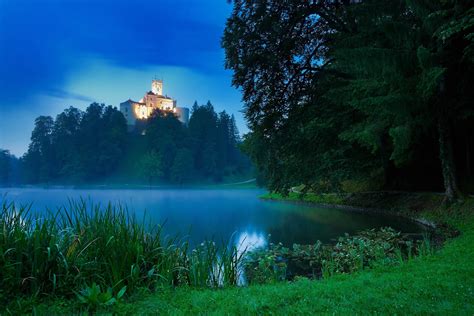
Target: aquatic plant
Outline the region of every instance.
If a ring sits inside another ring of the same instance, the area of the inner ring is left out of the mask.
[[[239,267],[243,254],[236,247],[218,246],[211,242],[204,243],[190,251],[188,240],[180,243],[175,239],[162,238],[161,227],[147,224],[147,218],[138,219],[121,205],[89,205],[84,201],[71,201],[68,206],[38,217],[29,206],[16,207],[13,203],[2,202],[0,213],[0,299],[5,301],[12,297],[25,296],[49,296],[74,297],[74,293],[84,293],[84,289],[91,288],[88,284],[93,284],[94,290],[90,293],[96,293],[97,288],[109,289],[111,297],[116,297],[125,286],[129,295],[141,287],[153,290],[160,286],[189,285],[203,287],[211,287],[236,285],[239,278]]]
[[[214,241],[207,241],[202,243],[192,250],[189,256],[189,271],[188,275],[189,281],[189,285],[196,287],[219,287],[239,284],[240,277],[242,272],[241,265],[245,251],[239,250],[237,246],[233,245],[226,245],[223,241],[219,247]]]
[[[281,244],[271,244],[268,249],[261,249],[247,254],[244,265],[248,283],[269,283],[277,279],[285,279],[290,280],[296,277],[326,278],[335,274],[355,272],[376,265],[389,265],[399,263],[412,258],[414,253],[420,256],[433,253],[433,249],[427,236],[422,240],[415,241],[391,228],[382,228],[377,230],[373,229],[362,231],[355,235],[351,236],[347,234],[338,238],[335,244],[323,244],[319,241],[312,245],[303,245],[295,244],[290,248],[285,247]]]
[[[52,297],[64,299],[77,298],[90,310],[116,302],[119,298],[143,291],[152,291],[158,288],[174,286],[209,287],[213,288],[238,285],[242,282],[244,272],[247,283],[270,283],[302,277],[313,278],[327,277],[339,273],[349,273],[378,264],[394,264],[415,256],[431,254],[432,247],[428,240],[413,241],[391,229],[371,230],[362,232],[354,236],[345,235],[339,238],[335,244],[327,245],[318,242],[312,245],[293,245],[290,249],[280,244],[272,244],[267,248],[258,248],[250,252],[242,246],[223,242],[218,245],[212,241],[206,241],[192,249],[188,241],[175,238],[162,238],[162,227],[149,225],[146,216],[139,219],[121,205],[94,205],[81,201],[70,201],[69,206],[38,216],[30,206],[17,207],[12,203],[3,202],[0,208],[0,304],[4,306],[14,298],[23,297],[31,298]]]

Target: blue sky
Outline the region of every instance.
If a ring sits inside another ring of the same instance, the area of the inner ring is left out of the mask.
[[[164,93],[178,100],[178,106],[191,106],[195,99],[202,105],[210,99],[217,111],[225,110],[235,115],[241,132],[247,131],[241,111],[242,105],[240,92],[231,86],[231,72],[224,69],[224,54],[220,42],[226,19],[233,7],[224,0],[7,0],[0,0],[0,148],[8,149],[17,156],[22,155],[27,149],[34,119],[40,115],[50,115],[54,117],[68,106],[75,106],[83,109],[93,101],[116,106],[127,98],[140,99],[150,88],[151,79],[155,77],[164,79]]]

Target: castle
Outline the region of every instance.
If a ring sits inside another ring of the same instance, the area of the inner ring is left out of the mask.
[[[147,120],[151,115],[154,110],[160,110],[174,113],[180,122],[187,125],[189,121],[189,109],[185,107],[177,107],[177,101],[163,94],[163,80],[152,80],[151,91],[147,92],[143,98],[138,102],[134,101],[130,99],[124,102],[120,103],[120,111],[124,116],[130,129],[136,124],[137,120]]]

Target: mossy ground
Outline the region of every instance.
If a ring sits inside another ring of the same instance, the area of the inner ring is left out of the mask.
[[[280,283],[221,289],[203,289],[181,288],[159,290],[155,293],[136,296],[113,307],[109,312],[123,314],[262,314],[313,314],[317,313],[330,314],[407,314],[470,315],[474,314],[474,199],[468,199],[449,208],[439,206],[437,196],[428,196],[420,198],[414,198],[408,203],[397,205],[402,209],[408,206],[418,205],[417,214],[426,218],[447,223],[460,230],[461,235],[446,242],[443,248],[432,254],[416,258],[397,266],[381,266],[353,274],[333,276],[325,280],[314,281],[303,279],[289,283]],[[52,304],[37,307],[38,313],[59,314],[75,309],[60,301]],[[436,204],[440,207],[430,208],[425,207]]]

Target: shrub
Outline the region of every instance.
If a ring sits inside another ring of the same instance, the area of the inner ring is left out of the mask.
[[[378,230],[374,229],[363,231],[353,236],[346,235],[339,238],[335,244],[324,245],[319,241],[313,245],[304,245],[294,244],[291,248],[287,248],[280,244],[271,244],[268,249],[261,249],[248,253],[244,263],[248,283],[265,283],[272,282],[276,279],[292,279],[296,277],[323,278],[339,273],[351,273],[378,264],[394,264],[410,258],[415,250],[418,255],[428,254],[432,249],[428,240],[414,242],[391,228],[382,228]]]
[[[114,297],[112,288],[109,287],[105,292],[102,292],[100,286],[94,282],[90,287],[88,286],[78,293],[77,294],[79,301],[87,306],[91,310],[95,310],[100,307],[110,306],[116,303],[125,294],[126,290],[126,285],[119,291],[115,297]]]

